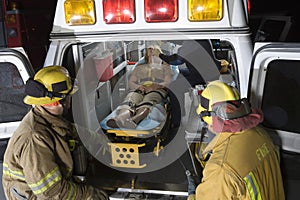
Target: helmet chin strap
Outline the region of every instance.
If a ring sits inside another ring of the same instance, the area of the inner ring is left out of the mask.
[[[208,134],[209,134],[208,128],[208,124],[204,121],[201,118],[201,128],[200,137],[199,150],[198,155],[200,160],[203,161],[207,161],[209,159],[210,155],[207,155],[209,156],[203,154],[203,151],[204,149],[202,149],[202,145],[204,145],[204,143],[208,143],[207,144],[211,141],[205,141],[205,138],[209,138]],[[205,148],[205,146],[203,147]]]
[[[205,116],[209,117],[214,116],[217,114],[213,111],[209,111],[205,110],[206,111],[202,111],[199,115],[199,117],[202,119],[200,120],[204,122],[203,117],[207,117]]]
[[[68,118],[68,116],[70,112],[69,111],[70,109],[65,107],[64,105],[63,107],[63,111],[62,116],[66,118]]]
[[[210,111],[202,111],[199,115],[199,116],[201,120],[201,134],[200,141],[202,144],[203,140],[203,139],[208,130],[208,124],[204,121],[203,117],[208,116],[212,116],[212,112]]]
[[[203,142],[204,138],[208,131],[208,124],[204,122],[200,123],[203,124],[200,126],[202,126],[201,130],[201,134],[200,141]]]
[[[63,111],[62,116],[67,119],[70,120],[71,118],[70,114],[71,114],[70,110],[70,106],[67,105],[67,99],[66,101],[67,96],[66,98],[62,99],[59,101],[63,108]]]

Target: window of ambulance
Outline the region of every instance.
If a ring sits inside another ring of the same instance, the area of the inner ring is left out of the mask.
[[[23,103],[23,99],[25,95],[25,87],[24,82],[17,68],[14,64],[8,62],[0,63],[0,123],[20,121],[29,110],[32,107]]]
[[[265,117],[263,125],[269,128],[285,131],[291,132],[300,133],[300,126],[299,122],[300,114],[300,78],[300,60],[275,60],[270,62],[268,66],[268,71],[267,71],[262,102],[262,108]]]

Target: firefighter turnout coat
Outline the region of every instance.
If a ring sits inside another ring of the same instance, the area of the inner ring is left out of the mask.
[[[34,199],[61,200],[74,199],[79,200],[88,199],[94,189],[90,186],[74,184],[71,180],[73,167],[73,163],[69,146],[68,141],[75,132],[74,126],[62,118],[50,114],[40,106],[36,106],[26,115],[18,128],[11,138],[4,156],[3,171],[3,176],[2,180],[4,189],[7,199],[12,200]]]
[[[247,200],[284,200],[285,198],[280,168],[278,151],[267,134],[262,128],[257,127],[238,132],[224,132],[217,134],[213,140],[208,145],[204,151],[204,154],[210,153],[211,155],[209,159],[206,163],[203,172],[203,177],[201,182],[196,189],[196,200],[222,200],[226,199]]]

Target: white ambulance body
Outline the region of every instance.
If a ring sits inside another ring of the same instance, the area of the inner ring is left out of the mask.
[[[195,113],[198,102],[198,91],[201,86],[210,81],[218,79],[238,88],[242,97],[248,97],[251,101],[252,106],[262,109],[265,115],[263,125],[281,148],[283,152],[292,152],[295,160],[299,159],[300,147],[300,103],[300,44],[291,44],[278,43],[258,44],[253,48],[248,25],[248,2],[244,0],[161,0],[58,0],[52,31],[49,38],[51,42],[44,66],[59,65],[66,67],[72,76],[78,82],[79,92],[73,96],[72,110],[74,122],[107,138],[109,151],[103,151],[85,141],[85,132],[79,131],[82,142],[93,159],[87,161],[82,157],[75,158],[75,170],[79,175],[84,176],[89,183],[110,190],[111,199],[184,199],[187,195],[187,182],[185,171],[189,170],[201,178],[201,168],[198,162],[195,147],[199,139],[201,124]],[[152,118],[146,118],[145,127],[140,126],[138,130],[111,129],[105,123],[121,103],[128,91],[128,79],[136,64],[143,58],[146,48],[153,45],[159,45],[165,55],[179,54],[186,62],[179,65],[171,64],[174,77],[169,89],[171,94],[162,107],[165,108],[162,122],[155,118],[157,114],[153,108]],[[287,193],[287,199],[298,193],[296,189],[300,184],[291,178],[292,169],[285,165],[285,182],[288,187],[293,186]],[[24,84],[32,74],[24,75],[24,71],[28,71],[26,64],[15,63],[0,55],[0,63],[11,63],[19,71]],[[5,142],[14,131],[9,128],[10,124],[1,113],[0,137]],[[218,65],[224,62],[227,67],[224,73]],[[7,70],[2,70],[0,83]],[[291,154],[282,155],[288,158]],[[295,162],[294,168],[300,164]]]

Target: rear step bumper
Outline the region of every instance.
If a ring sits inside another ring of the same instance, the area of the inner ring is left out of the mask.
[[[154,199],[167,200],[186,200],[188,196],[188,193],[186,192],[172,191],[152,190],[131,189],[129,188],[118,188],[116,192],[111,195],[110,196],[110,200],[130,200],[134,199],[136,200],[143,199],[156,200]]]

